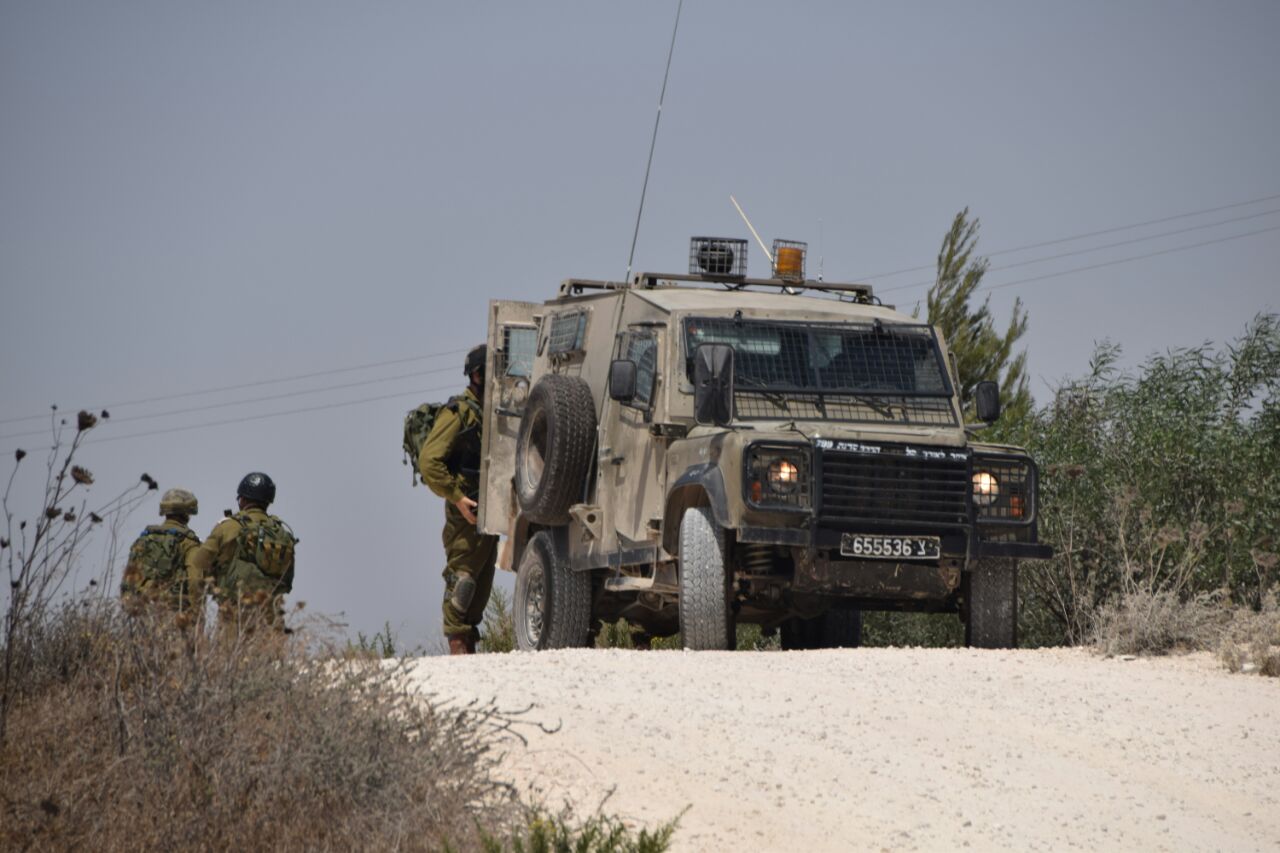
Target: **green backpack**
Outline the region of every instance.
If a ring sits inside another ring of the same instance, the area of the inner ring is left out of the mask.
[[[167,591],[177,593],[186,576],[182,550],[179,546],[183,540],[188,539],[198,543],[198,538],[193,532],[149,525],[131,546],[125,572],[124,587],[127,592],[140,592],[144,590],[159,592],[166,584],[173,587]]]
[[[294,575],[296,538],[287,524],[273,515],[259,521],[242,512],[234,518],[241,526],[236,551],[225,574],[218,582],[226,590],[234,590],[242,594],[264,589],[272,592],[291,593]]]
[[[422,448],[440,412],[447,404],[425,402],[407,413],[404,420],[403,441],[404,459],[402,463],[412,468],[412,485],[416,487],[420,481],[420,473],[418,467],[418,459]]]
[[[418,460],[422,449],[441,411],[451,406],[459,405],[464,402],[479,414],[479,408],[463,395],[458,395],[443,403],[425,403],[407,412],[404,421],[403,438],[404,464],[412,468],[412,485],[416,487],[421,480],[421,474],[418,467]]]

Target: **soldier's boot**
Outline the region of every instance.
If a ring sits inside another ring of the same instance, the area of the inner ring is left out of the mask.
[[[469,654],[476,654],[477,642],[479,638],[479,631],[473,627],[471,631],[464,636],[467,652]]]
[[[461,634],[447,636],[450,656],[457,655],[465,655],[473,653],[469,639],[469,635]]]

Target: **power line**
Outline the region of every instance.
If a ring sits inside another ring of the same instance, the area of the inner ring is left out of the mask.
[[[112,424],[151,420],[172,416],[219,409],[262,402],[271,402],[285,399],[407,379],[454,370],[453,366],[358,381],[270,395],[183,408],[148,414],[125,417],[113,416],[110,420]],[[40,429],[0,436],[0,442],[12,439],[45,434],[48,428]]]
[[[985,257],[992,257],[1036,248],[1040,248],[1108,234],[1227,210],[1280,199],[1280,193],[1246,201],[1183,213],[1156,219],[1089,232],[1067,237],[1044,241],[987,253]],[[935,265],[931,264],[871,275],[860,276],[854,279],[860,281],[872,281],[907,273],[934,269]]]
[[[154,430],[100,438],[88,437],[83,444],[87,446],[125,440],[229,425],[352,406],[404,397],[431,394],[449,390],[456,386],[441,386],[441,387],[399,392],[390,394],[261,414]],[[32,448],[33,452],[51,451],[52,447]]]
[[[999,289],[1102,268],[1163,255],[1170,254],[1273,232],[1280,230],[1280,225],[1183,246],[1178,246],[1143,254],[1060,271],[1039,276],[991,285],[983,285],[979,290]],[[924,284],[906,285],[896,288],[887,288],[883,292],[932,285],[932,281]]]
[[[138,405],[224,392],[350,372],[447,356],[467,352],[465,348],[422,355],[388,360],[268,379],[146,398],[85,407],[75,407],[71,408],[107,409],[133,405]],[[49,417],[49,411],[40,414],[18,417],[0,419],[0,424],[12,423]]]
[[[989,272],[1002,271],[1057,260],[1062,258],[1125,246],[1157,239],[1254,219],[1280,213],[1280,208],[1257,213],[1188,227],[1157,234],[1059,253],[1055,255],[1040,257],[989,268]],[[877,288],[877,292],[893,292],[899,290],[934,285],[934,279],[905,285],[899,285],[881,289]]]

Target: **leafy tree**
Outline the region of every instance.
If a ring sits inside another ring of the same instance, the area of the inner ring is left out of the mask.
[[[1033,405],[1026,376],[1026,351],[1014,352],[1015,345],[1026,331],[1028,318],[1020,300],[1015,301],[1011,318],[1003,333],[997,331],[988,296],[979,306],[971,304],[989,265],[988,259],[974,255],[980,224],[966,208],[956,215],[943,241],[937,259],[937,277],[927,296],[927,321],[940,328],[956,361],[960,380],[961,399],[967,417],[973,418],[973,391],[980,381],[990,380],[999,382],[1001,393],[1003,434],[1009,432],[1028,417]]]

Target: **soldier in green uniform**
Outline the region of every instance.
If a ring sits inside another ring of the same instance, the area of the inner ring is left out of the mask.
[[[275,498],[276,486],[265,473],[253,472],[242,478],[237,489],[238,513],[219,522],[204,543],[192,551],[188,560],[189,574],[210,584],[219,608],[219,622],[224,627],[251,624],[259,620],[283,632],[283,596],[291,591],[294,575],[294,556],[296,539],[286,523],[265,511]]]
[[[445,523],[442,537],[446,555],[443,629],[449,643],[450,654],[474,654],[480,624],[490,595],[495,568],[497,537],[482,535],[476,528],[481,452],[482,408],[486,347],[482,344],[468,352],[463,369],[471,382],[464,393],[451,399],[439,413],[419,455],[418,464],[422,479],[433,492],[445,500]]]
[[[186,611],[201,602],[199,585],[189,586],[187,566],[188,554],[201,544],[199,538],[188,526],[190,517],[198,513],[198,502],[194,494],[184,489],[176,488],[165,491],[160,500],[160,514],[166,519],[160,524],[147,526],[131,547],[121,583],[121,596],[127,608],[134,612],[142,601],[157,603],[176,611]]]

